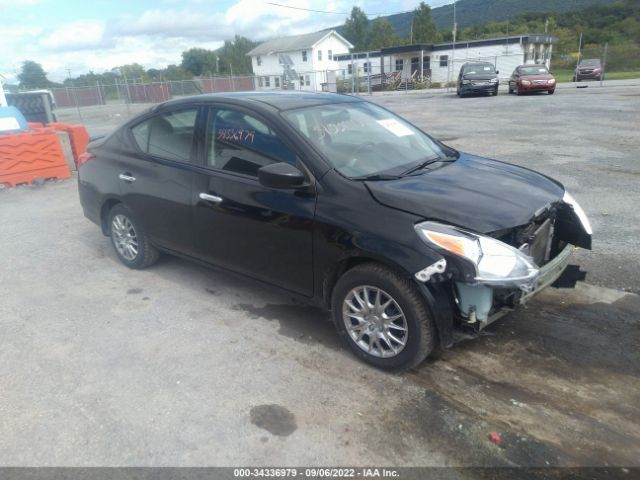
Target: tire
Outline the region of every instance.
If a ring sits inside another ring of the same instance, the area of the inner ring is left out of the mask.
[[[548,90],[548,94],[551,95],[553,95],[555,93],[555,89],[551,90]]]
[[[159,256],[159,251],[151,244],[147,235],[142,225],[128,208],[122,204],[118,204],[113,207],[109,213],[108,222],[109,233],[113,247],[119,259],[123,264],[132,269],[144,269],[156,262]]]
[[[514,92],[516,96],[520,96],[521,94],[521,93],[518,87],[516,85]]]
[[[332,305],[333,319],[339,335],[357,357],[369,364],[382,369],[399,370],[411,368],[420,364],[434,349],[436,345],[434,323],[429,309],[417,286],[409,279],[400,275],[388,267],[374,263],[364,263],[345,272],[335,285],[332,296]],[[361,321],[348,314],[360,315]],[[369,301],[363,301],[366,295]],[[385,323],[385,317],[391,317]],[[383,304],[376,309],[376,304]]]
[[[496,96],[498,95],[498,87],[496,87],[493,92],[493,95]]]

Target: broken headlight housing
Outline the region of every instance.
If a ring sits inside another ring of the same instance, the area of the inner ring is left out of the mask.
[[[467,260],[475,267],[475,282],[481,284],[507,288],[516,287],[524,291],[528,291],[537,277],[539,271],[532,259],[520,251],[503,242],[487,236],[470,232],[448,225],[427,221],[415,225],[415,230],[427,245],[443,250]]]

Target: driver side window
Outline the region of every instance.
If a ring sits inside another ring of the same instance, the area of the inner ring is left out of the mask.
[[[228,109],[211,109],[207,135],[207,167],[257,177],[259,168],[273,163],[284,162],[296,164],[296,155],[281,140],[269,126],[262,121],[244,112]]]

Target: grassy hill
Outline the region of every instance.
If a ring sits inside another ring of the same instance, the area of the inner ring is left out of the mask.
[[[459,0],[456,5],[456,15],[459,29],[471,26],[481,25],[491,22],[499,22],[523,13],[534,12],[547,12],[560,13],[577,10],[594,5],[607,5],[613,3],[617,0]],[[432,9],[432,16],[437,27],[441,30],[447,30],[452,28],[453,20],[453,3]],[[413,12],[407,12],[384,17],[390,21],[397,34],[402,37],[408,37],[410,33]],[[338,33],[343,33],[343,26],[336,27]]]

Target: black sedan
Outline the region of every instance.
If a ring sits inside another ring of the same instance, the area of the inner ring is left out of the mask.
[[[530,170],[453,150],[389,111],[360,99],[342,95],[271,92],[197,96],[166,102],[129,121],[106,138],[93,142],[78,163],[79,194],[84,213],[110,237],[119,259],[129,268],[148,268],[162,251],[243,274],[285,289],[331,310],[337,330],[358,357],[380,368],[407,368],[421,363],[435,348],[451,346],[463,331],[473,335],[565,274],[574,246],[591,248],[591,227],[582,209],[558,182]]]

